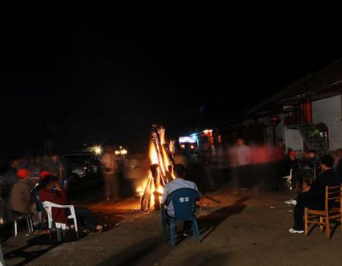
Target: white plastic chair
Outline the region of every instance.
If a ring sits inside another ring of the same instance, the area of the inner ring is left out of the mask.
[[[282,177],[286,180],[286,184],[289,189],[290,190],[294,189],[292,187],[292,173],[293,169],[290,169],[290,175]]]
[[[54,222],[52,216],[52,208],[56,208],[69,209],[71,214],[66,217],[69,219],[73,219],[75,228],[76,236],[78,240],[78,229],[76,215],[74,205],[61,205],[53,203],[48,201],[44,201],[43,203],[42,201],[43,206],[47,213],[48,217],[48,224],[51,238],[51,234],[54,224],[57,230],[57,238],[60,243],[61,239],[61,230],[63,230],[63,234],[67,228],[67,225],[63,223]]]
[[[25,217],[27,221],[27,225],[29,233],[32,233],[33,231],[33,224],[31,214],[22,214],[18,212],[14,211],[13,214],[14,216],[15,214],[14,223],[14,236],[16,237],[18,233],[18,221],[23,218]]]

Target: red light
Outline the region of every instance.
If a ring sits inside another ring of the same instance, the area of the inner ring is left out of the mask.
[[[272,115],[269,119],[269,121],[272,125],[276,126],[275,125],[279,124],[280,120],[280,117],[276,115]]]

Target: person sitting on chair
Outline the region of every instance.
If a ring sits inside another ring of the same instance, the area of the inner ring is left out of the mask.
[[[21,214],[29,214],[34,211],[35,211],[35,206],[31,191],[32,186],[30,182],[29,183],[30,174],[28,170],[23,168],[24,169],[19,169],[17,173],[18,180],[13,186],[10,193],[10,206],[12,210],[17,212]]]
[[[311,209],[324,209],[325,193],[325,186],[336,186],[341,184],[341,180],[336,174],[333,168],[334,160],[332,156],[328,154],[322,156],[320,161],[322,172],[322,174],[318,176],[311,186],[307,191],[299,193],[297,197],[293,213],[294,213],[294,224],[293,228],[289,229],[289,233],[304,233],[304,218],[303,220],[305,206]]]
[[[185,180],[186,174],[186,170],[183,164],[176,164],[174,167],[174,173],[176,177],[176,179],[166,183],[162,197],[162,203],[163,203],[168,206],[167,207],[167,214],[172,217],[176,216],[175,215],[173,205],[171,201],[168,205],[167,205],[166,201],[169,195],[174,191],[178,189],[185,188],[190,188],[195,190],[198,191],[197,185],[193,182],[188,180]],[[192,223],[191,221],[184,221],[183,232],[183,236],[188,236]]]
[[[53,175],[47,175],[41,180],[40,185],[41,187],[39,191],[39,198],[41,202],[48,201],[57,204],[63,205],[67,204],[67,199],[66,194],[59,182],[57,177]],[[92,214],[90,210],[86,208],[75,207],[75,211],[77,219],[80,220],[83,226],[90,231],[99,232],[103,230],[104,226],[97,221],[95,219]],[[61,223],[68,224],[67,213],[66,215],[65,209],[53,209],[52,211],[53,221]]]

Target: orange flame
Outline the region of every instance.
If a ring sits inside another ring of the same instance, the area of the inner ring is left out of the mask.
[[[165,139],[165,129],[161,128],[163,129],[158,130],[161,145],[161,151],[159,153],[156,149],[160,149],[160,146],[156,147],[152,140],[150,143],[149,148],[149,154],[151,165],[156,164],[160,165],[159,166],[160,174],[165,177],[167,173],[168,169],[171,164],[171,163],[168,158],[168,154],[164,148],[163,144],[167,143]],[[160,183],[159,181],[158,187],[155,187],[154,182],[147,182],[151,179],[153,179],[152,173],[150,172],[143,187],[138,188],[137,192],[141,195],[143,195],[144,191],[146,191],[146,186],[148,186],[148,184],[151,184],[151,193],[150,206],[154,206],[155,198],[154,193],[156,190],[159,194],[159,195],[162,195],[164,188]],[[160,197],[159,199],[161,202],[161,196]],[[172,178],[174,178],[173,175]]]

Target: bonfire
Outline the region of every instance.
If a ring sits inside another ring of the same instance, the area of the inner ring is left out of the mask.
[[[153,124],[151,132],[151,137],[149,149],[150,163],[150,171],[146,181],[141,199],[141,210],[146,211],[154,209],[155,211],[160,209],[161,198],[165,184],[170,181],[174,178],[173,174],[174,160],[174,141],[167,141],[165,137],[165,128],[154,125]]]

